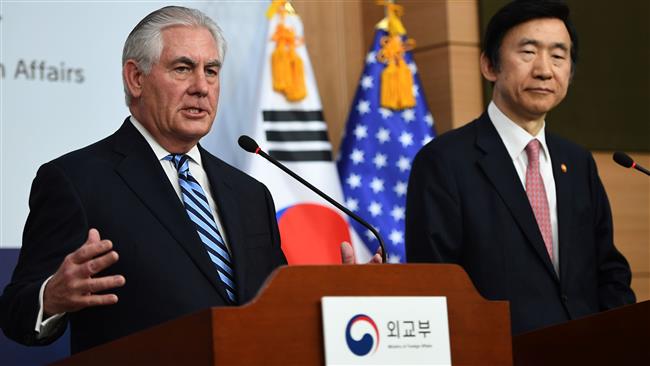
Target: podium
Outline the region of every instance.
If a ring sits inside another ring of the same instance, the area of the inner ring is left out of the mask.
[[[508,303],[504,301],[487,301],[478,294],[467,275],[460,266],[448,264],[410,264],[406,265],[287,266],[277,269],[268,279],[254,300],[240,307],[215,307],[182,317],[74,355],[56,365],[150,365],[323,365],[325,360],[320,298],[324,296],[445,296],[447,300],[452,364],[457,365],[512,365],[512,345]]]
[[[638,365],[650,363],[650,348],[647,343],[650,338],[650,300],[639,303],[625,306],[561,324],[518,335],[513,338],[513,352],[515,365]]]

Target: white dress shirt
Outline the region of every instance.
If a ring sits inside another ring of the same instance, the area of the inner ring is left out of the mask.
[[[210,183],[206,173],[203,167],[200,152],[196,145],[185,154],[190,157],[189,162],[189,169],[190,173],[199,183],[204,191],[209,203],[211,212],[216,222],[217,227],[224,240],[226,246],[230,249],[220,218],[216,209],[216,204],[213,197]],[[171,160],[165,160],[163,159],[171,153],[166,150],[158,143],[144,126],[131,115],[130,119],[136,129],[140,132],[152,149],[159,161],[170,182],[174,188],[180,200],[182,201],[182,194],[177,171],[174,164]]]
[[[203,167],[200,152],[196,144],[186,155],[190,156],[189,163],[189,167],[190,173],[199,183],[202,187],[208,200],[212,214],[215,220],[218,229],[224,240],[226,246],[230,249],[220,218],[216,209],[216,204],[213,197],[209,180]],[[180,185],[178,179],[178,172],[171,160],[164,160],[170,153],[162,147],[135,117],[131,116],[129,120],[145,139],[155,154],[174,189],[179,199],[182,201],[182,195]],[[38,338],[43,338],[49,336],[56,328],[57,322],[65,313],[57,314],[43,320],[43,292],[52,275],[42,283],[39,293],[39,310],[35,327],[35,331],[39,333]]]
[[[525,191],[526,183],[526,172],[528,164],[528,158],[525,149],[529,142],[534,139],[539,140],[541,144],[543,153],[540,153],[540,170],[546,193],[549,206],[552,231],[553,249],[553,256],[552,261],[555,271],[559,275],[558,225],[556,190],[552,167],[551,157],[545,139],[545,123],[536,136],[533,136],[506,116],[492,101],[488,107],[488,114],[506,148],[510,156]]]

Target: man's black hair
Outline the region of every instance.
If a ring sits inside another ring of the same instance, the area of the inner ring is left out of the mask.
[[[499,71],[500,63],[500,48],[504,37],[508,31],[518,25],[531,20],[547,18],[553,18],[560,19],[565,24],[572,42],[570,49],[571,61],[571,72],[574,73],[578,57],[578,40],[576,30],[570,18],[570,12],[568,7],[564,2],[556,0],[516,0],[501,8],[490,20],[486,29],[483,41],[483,47],[482,51],[488,58],[492,68]]]

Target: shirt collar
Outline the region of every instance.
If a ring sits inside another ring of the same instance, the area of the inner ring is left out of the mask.
[[[531,140],[536,139],[540,141],[546,159],[550,157],[545,138],[545,122],[536,136],[533,136],[506,116],[496,105],[492,100],[488,107],[488,114],[492,122],[503,142],[509,154],[513,160],[517,159],[525,150],[526,147]]]
[[[159,144],[151,134],[134,116],[130,116],[130,120],[133,125],[141,134],[145,139],[152,149],[156,156],[158,160],[162,160],[172,152],[169,152]],[[202,165],[201,155],[197,145],[194,145],[186,154],[192,159],[190,160],[194,162],[200,166]]]

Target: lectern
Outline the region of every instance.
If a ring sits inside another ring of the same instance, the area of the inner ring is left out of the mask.
[[[58,365],[140,365],[147,364],[166,365],[320,365],[325,363],[320,301],[323,296],[445,296],[447,300],[452,364],[457,365],[512,365],[512,345],[508,303],[504,301],[487,301],[478,294],[467,275],[460,266],[448,264],[408,264],[403,265],[291,266],[280,268],[271,275],[254,300],[240,307],[210,308],[160,325],[74,355],[58,363]]]
[[[524,366],[547,365],[650,365],[650,300],[639,303],[625,306],[561,324],[537,330],[514,337],[513,342],[515,364]]]

